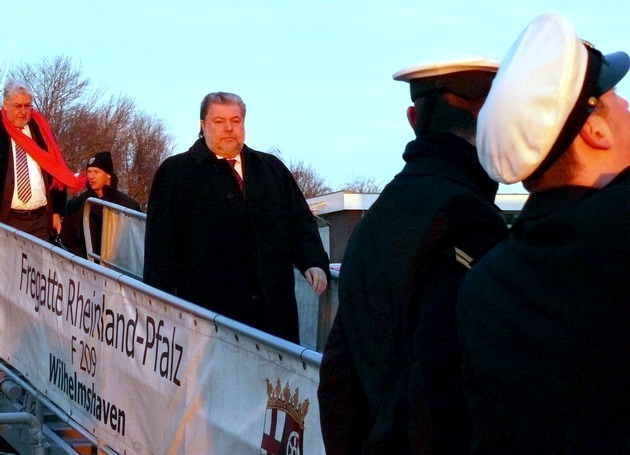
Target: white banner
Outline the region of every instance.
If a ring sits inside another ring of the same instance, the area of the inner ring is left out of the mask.
[[[324,454],[317,401],[318,368],[314,363],[302,361],[296,354],[288,354],[237,331],[201,318],[143,292],[143,285],[127,278],[118,280],[114,273],[49,249],[0,225],[0,247],[3,256],[0,277],[0,356],[17,369],[39,390],[77,422],[117,452],[129,454]]]

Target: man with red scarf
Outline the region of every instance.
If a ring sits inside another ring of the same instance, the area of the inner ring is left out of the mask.
[[[66,187],[73,189],[80,188],[82,179],[72,174],[67,168],[47,122],[39,113],[33,110],[33,93],[26,83],[10,79],[5,84],[3,94],[2,121],[0,125],[0,187],[2,194],[0,201],[0,222],[4,223],[29,233],[44,240],[48,240],[53,230],[59,233],[61,226],[61,216],[66,200]]]

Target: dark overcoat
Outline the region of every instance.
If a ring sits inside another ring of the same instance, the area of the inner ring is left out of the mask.
[[[303,273],[310,267],[319,267],[329,274],[329,261],[320,239],[314,217],[290,172],[277,157],[244,147],[242,151],[244,192],[240,190],[228,161],[217,158],[207,147],[203,139],[199,139],[187,152],[170,157],[158,169],[152,185],[147,212],[144,282],[214,311],[291,341],[299,341],[297,309],[294,287],[293,264]]]
[[[571,186],[531,195],[508,237],[480,261],[463,282],[458,314],[466,378],[466,389],[475,422],[475,454],[630,454],[630,171],[629,167],[612,182],[601,190]]]
[[[490,180],[478,162],[475,148],[464,140],[449,134],[422,137],[409,143],[404,154],[406,166],[387,186],[353,232],[341,265],[339,289],[339,310],[324,352],[320,373],[319,399],[322,428],[327,454],[367,454],[464,453],[470,442],[470,426],[461,388],[460,359],[455,324],[455,303],[459,283],[467,271],[471,259],[478,256],[505,232],[506,226],[498,208],[493,203],[498,185]]]
[[[6,223],[11,205],[14,188],[15,177],[13,169],[14,165],[13,156],[13,151],[11,139],[0,120],[0,187],[2,190],[2,196],[0,199],[0,222]],[[52,177],[46,171],[42,169],[42,173],[47,190],[47,209],[49,213],[52,227],[52,213],[63,214],[66,202],[66,194],[65,190],[50,189],[52,182]],[[46,151],[46,146],[38,127],[33,119],[28,123],[32,138],[42,149]]]

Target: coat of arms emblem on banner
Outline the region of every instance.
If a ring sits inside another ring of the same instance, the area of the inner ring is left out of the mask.
[[[309,399],[300,402],[298,387],[292,395],[288,380],[283,388],[278,378],[275,387],[266,377],[267,393],[268,397],[265,416],[264,429],[260,451],[261,455],[302,455],[303,448],[304,419],[308,412]]]

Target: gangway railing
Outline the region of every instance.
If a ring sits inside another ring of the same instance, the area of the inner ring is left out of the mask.
[[[146,214],[106,201],[97,198],[91,197],[85,201],[83,212],[83,230],[85,239],[87,255],[90,261],[99,263],[104,266],[142,281],[142,276],[144,256],[143,252]],[[98,207],[103,211],[102,218],[101,248],[99,253],[94,252],[90,226],[90,213],[93,207]]]
[[[133,210],[96,198],[87,198],[83,214],[83,229],[86,242],[86,249],[89,260],[141,281],[144,261],[144,239],[146,220],[146,214]],[[312,290],[297,268],[294,272],[296,297],[298,305],[301,344],[314,350],[322,352],[338,306],[337,286],[338,282],[338,270],[331,270],[332,279],[326,292],[318,297]],[[90,212],[93,207],[97,207],[103,211],[103,219],[100,255],[93,251],[90,224]]]
[[[100,453],[145,454],[263,453],[278,445],[310,454],[324,454],[316,395],[322,354],[312,349],[285,341],[155,289],[124,273],[99,265],[0,223],[0,249],[4,252],[0,268],[0,320],[8,321],[0,332],[0,357],[7,365],[7,370],[48,409],[56,409],[65,421],[89,435]],[[52,438],[48,435],[45,442],[50,453],[61,453]]]
[[[91,199],[90,204],[101,204],[104,213],[103,242],[100,256],[91,251],[88,260],[0,223],[0,322],[0,369],[25,391],[17,398],[11,393],[0,393],[0,413],[29,412],[41,423],[42,445],[24,443],[24,431],[0,422],[0,435],[17,436],[21,455],[30,455],[43,448],[52,455],[78,452],[47,416],[70,427],[92,446],[90,451],[78,453],[189,455],[215,453],[276,453],[279,446],[286,453],[324,454],[317,402],[321,343],[336,312],[336,279],[332,281],[327,299],[309,303],[313,296],[299,298],[302,345],[295,345],[141,283],[145,215],[101,201]],[[108,243],[128,242],[139,255],[139,260],[110,255]],[[302,320],[312,323],[306,331],[312,338],[304,337]],[[12,417],[33,423],[30,417],[19,414]]]

